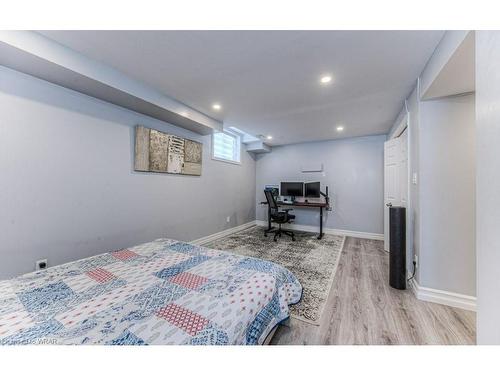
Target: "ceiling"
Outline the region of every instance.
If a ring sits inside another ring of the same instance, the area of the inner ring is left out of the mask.
[[[422,99],[431,99],[441,97],[473,92],[475,91],[475,32],[470,31],[460,45],[456,49],[434,79],[431,84],[423,94]]]
[[[441,31],[41,31],[40,33],[89,57],[111,66],[130,76],[195,109],[224,122],[224,127],[233,126],[255,135],[271,135],[273,139],[265,142],[274,145],[387,133],[426,63],[443,35]],[[323,85],[318,81],[323,74],[333,75],[331,84]],[[218,113],[211,108],[216,101],[223,107]],[[340,134],[335,130],[340,124],[345,127]]]

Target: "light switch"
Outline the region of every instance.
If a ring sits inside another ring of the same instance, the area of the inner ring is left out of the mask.
[[[414,172],[412,178],[412,183],[415,185],[417,185],[417,174],[418,173]]]

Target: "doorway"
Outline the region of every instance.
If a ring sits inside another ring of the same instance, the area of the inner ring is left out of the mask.
[[[389,251],[389,208],[392,206],[400,206],[408,208],[408,143],[408,127],[405,127],[403,131],[396,137],[385,142],[384,147],[384,247],[385,251]]]

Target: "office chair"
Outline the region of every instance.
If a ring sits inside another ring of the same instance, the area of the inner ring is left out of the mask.
[[[278,228],[265,231],[264,236],[267,237],[267,233],[271,233],[274,232],[274,241],[277,241],[277,237],[281,237],[282,234],[285,234],[291,237],[293,242],[295,241],[294,232],[282,229],[282,224],[289,223],[294,219],[295,219],[295,215],[288,214],[293,209],[284,209],[280,212],[274,196],[271,191],[265,190],[266,199],[269,206],[270,210],[271,221],[278,224]]]

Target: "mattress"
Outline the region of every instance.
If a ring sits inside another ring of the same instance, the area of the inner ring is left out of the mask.
[[[180,344],[187,345],[262,344],[268,335],[279,322],[289,317],[289,305],[299,302],[302,292],[301,285],[292,273],[278,264],[254,258],[245,257],[169,239],[160,239],[133,247],[103,254],[24,275],[10,280],[0,281],[0,345],[40,344],[98,344],[117,345]]]

